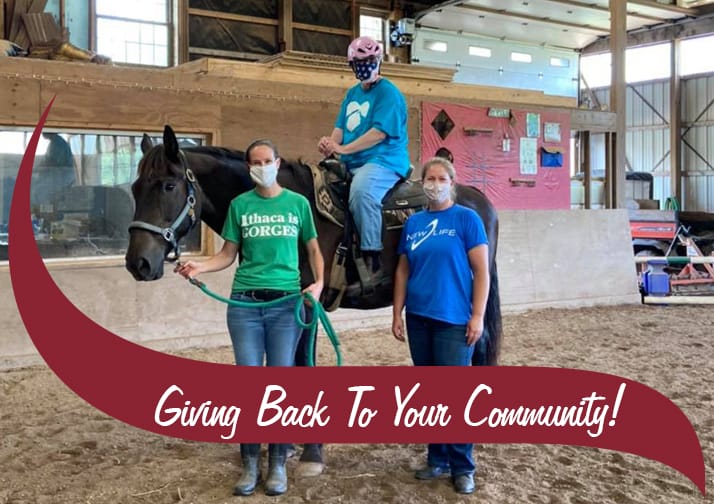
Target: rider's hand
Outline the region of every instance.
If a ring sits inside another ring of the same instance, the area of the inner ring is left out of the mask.
[[[329,148],[331,144],[331,138],[329,137],[323,136],[320,140],[318,144],[318,149],[321,154],[326,157],[328,157],[333,154],[331,153],[333,152],[329,152]]]
[[[322,155],[326,157],[329,157],[335,154],[341,154],[341,145],[337,144],[331,137],[322,137],[318,145],[318,148]]]

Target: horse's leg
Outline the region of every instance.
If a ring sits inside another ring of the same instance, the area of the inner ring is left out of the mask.
[[[324,464],[322,456],[322,443],[318,443],[304,444],[302,454],[295,472],[296,477],[312,477],[320,475],[324,469]],[[296,355],[296,366],[308,366],[308,356],[312,351],[312,361],[316,364],[316,347],[309,349],[310,330],[302,330]],[[314,311],[310,309],[305,309],[305,322],[310,323],[314,315]]]

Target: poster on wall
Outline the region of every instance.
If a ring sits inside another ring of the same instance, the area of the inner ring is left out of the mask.
[[[520,140],[520,173],[526,175],[533,175],[537,174],[537,158],[538,138],[530,138],[522,137]]]
[[[559,123],[545,122],[544,125],[544,141],[549,142],[561,142],[561,131]]]
[[[536,113],[526,113],[526,136],[538,138],[540,135],[540,114]]]

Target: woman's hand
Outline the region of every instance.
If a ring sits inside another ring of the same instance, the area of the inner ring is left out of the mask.
[[[392,333],[397,340],[403,342],[405,341],[405,335],[403,318],[402,318],[401,314],[393,316],[392,329]]]
[[[305,289],[301,290],[303,294],[310,293],[315,300],[319,301],[322,291],[324,287],[323,281],[317,281],[307,286]],[[311,305],[310,301],[306,299],[306,304]]]
[[[179,274],[184,277],[188,279],[193,278],[203,272],[203,262],[189,261],[184,263],[177,264],[175,268],[174,267],[174,272]]]
[[[472,345],[476,343],[480,338],[483,332],[484,325],[482,316],[473,316],[467,324],[466,329],[466,339],[467,345]]]

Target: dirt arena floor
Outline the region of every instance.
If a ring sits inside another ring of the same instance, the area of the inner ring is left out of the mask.
[[[711,495],[714,490],[714,309],[706,307],[657,307],[637,305],[566,310],[542,310],[506,316],[501,364],[569,367],[611,373],[642,382],[664,393],[684,411],[695,427],[703,449],[710,495],[704,498],[690,481],[669,467],[637,456],[592,448],[526,445],[480,445],[474,450],[478,466],[477,491],[471,496],[456,495],[447,480],[423,483],[413,479],[413,470],[424,462],[425,450],[422,445],[331,445],[326,448],[327,470],[321,477],[296,481],[291,476],[289,492],[281,497],[266,497],[259,491],[252,497],[232,497],[232,488],[239,474],[239,456],[236,446],[190,442],[150,434],[121,423],[97,411],[74,395],[44,366],[0,373],[0,504],[129,504],[267,502],[301,503],[306,502],[346,503],[377,502],[410,503],[620,503],[714,503]],[[407,346],[392,339],[387,325],[379,330],[340,332],[346,365],[409,365]],[[214,362],[230,362],[231,350],[227,348],[190,351],[181,355]],[[323,340],[321,362],[332,362],[329,345]],[[290,476],[297,459],[289,460]]]

